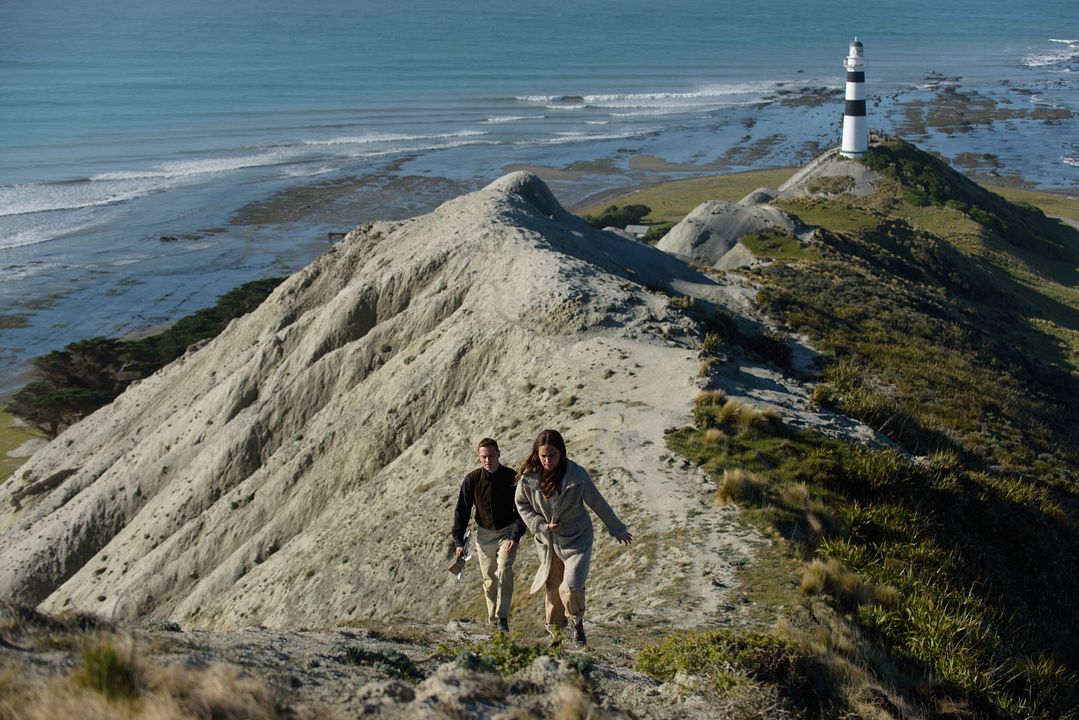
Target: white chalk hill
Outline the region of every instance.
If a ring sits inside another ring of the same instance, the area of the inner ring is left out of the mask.
[[[795,237],[804,244],[813,241],[814,228],[805,225],[797,218],[770,204],[776,197],[791,198],[848,194],[856,196],[865,196],[874,192],[882,180],[880,174],[862,163],[844,158],[832,149],[815,159],[793,175],[778,190],[758,188],[737,203],[715,200],[705,201],[678,223],[656,244],[658,248],[691,262],[726,270],[752,265],[758,260],[740,240],[745,236],[769,231]]]
[[[474,466],[474,443],[489,434],[502,441],[504,461],[517,463],[539,429],[563,429],[573,457],[592,470],[602,491],[640,540],[624,551],[597,526],[597,554],[589,595],[591,619],[655,615],[676,624],[696,624],[718,613],[732,563],[751,553],[752,537],[731,532],[733,514],[710,509],[705,476],[666,456],[663,428],[688,423],[698,363],[696,330],[670,303],[669,291],[720,302],[721,288],[666,253],[589,228],[561,207],[537,177],[517,172],[416,219],[363,226],[280,286],[256,311],[232,323],[220,336],[138,384],[45,447],[0,488],[0,598],[38,604],[46,610],[83,609],[124,620],[172,619],[190,628],[317,627],[352,619],[400,617],[439,621],[478,599],[478,577],[459,584],[445,570],[444,551],[460,477]],[[521,559],[534,555],[528,538]]]
[[[726,270],[751,264],[755,258],[739,241],[744,236],[770,230],[789,235],[797,235],[808,241],[812,231],[792,216],[768,204],[753,204],[762,191],[756,191],[738,204],[720,200],[705,201],[671,229],[657,244],[657,248],[689,261]]]

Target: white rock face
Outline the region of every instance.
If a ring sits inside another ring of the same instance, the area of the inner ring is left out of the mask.
[[[768,204],[738,204],[713,199],[701,204],[668,232],[657,244],[657,248],[691,262],[716,266],[734,248],[741,237],[766,230],[778,230],[793,235],[809,231],[797,219]],[[745,200],[755,203],[760,197],[753,193]],[[721,267],[725,269],[738,266],[728,262]]]
[[[566,436],[570,455],[592,471],[603,493],[639,539],[630,553],[599,529],[589,597],[590,617],[599,620],[625,613],[693,625],[718,613],[734,562],[751,554],[755,536],[721,511],[687,522],[688,510],[710,507],[705,476],[667,457],[662,430],[688,423],[698,362],[695,331],[663,290],[718,302],[723,290],[666,253],[590,228],[563,210],[536,176],[517,172],[420,218],[363,226],[283,284],[256,311],[232,323],[220,336],[140,383],[45,447],[0,488],[0,598],[38,604],[50,611],[78,608],[125,620],[173,619],[187,628],[316,627],[362,618],[447,619],[480,601],[478,576],[459,583],[445,569],[444,554],[460,479],[475,466],[474,445],[483,435],[498,438],[506,464],[517,464],[541,428],[556,427]],[[519,562],[519,587],[527,587],[534,550],[526,537]],[[692,523],[692,547],[671,540]]]

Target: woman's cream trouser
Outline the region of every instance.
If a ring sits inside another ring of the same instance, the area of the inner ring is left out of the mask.
[[[563,581],[565,567],[561,558],[552,552],[550,569],[545,584],[545,612],[546,626],[549,632],[566,627],[567,617],[574,625],[582,621],[585,608],[585,593],[583,589],[577,590],[570,590]]]

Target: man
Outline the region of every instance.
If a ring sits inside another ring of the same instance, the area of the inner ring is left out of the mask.
[[[480,565],[489,623],[503,632],[509,632],[508,621],[513,592],[513,565],[518,545],[526,530],[515,506],[515,472],[499,463],[500,454],[496,440],[485,438],[478,443],[477,450],[480,467],[466,475],[462,484],[455,512],[452,532],[458,558],[464,554],[464,534],[474,510],[477,527],[474,546]]]

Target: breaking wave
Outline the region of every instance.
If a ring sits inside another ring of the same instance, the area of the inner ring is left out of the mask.
[[[1061,71],[1066,72],[1079,71],[1079,40],[1056,39],[1050,38],[1048,42],[1054,44],[1051,48],[1025,56],[1021,61],[1021,65],[1026,67]]]
[[[488,117],[484,122],[491,123],[507,123],[531,120],[541,120],[547,117],[544,115],[532,115],[528,116],[496,116]]]
[[[515,102],[540,105],[553,110],[608,109],[644,109],[677,111],[698,109],[728,102],[737,97],[755,97],[770,93],[783,84],[778,81],[763,81],[759,82],[712,85],[688,92],[613,93],[577,95],[531,95],[514,97]]]

